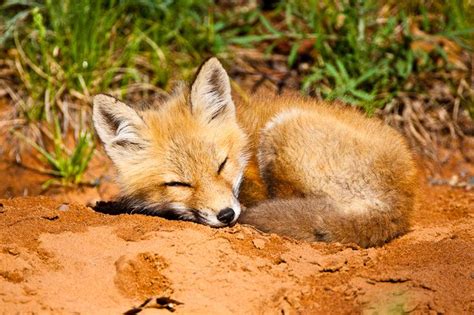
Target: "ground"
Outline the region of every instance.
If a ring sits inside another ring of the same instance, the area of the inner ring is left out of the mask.
[[[263,234],[249,227],[238,225],[231,228],[215,229],[193,223],[172,221],[143,215],[107,215],[96,212],[86,205],[101,199],[111,198],[117,191],[109,176],[103,177],[100,188],[53,189],[45,196],[13,197],[24,194],[38,194],[39,184],[44,178],[4,160],[0,165],[4,179],[0,186],[2,196],[11,198],[0,200],[0,313],[44,311],[58,313],[158,313],[163,312],[220,314],[231,313],[304,313],[335,314],[363,313],[368,314],[403,313],[474,314],[474,191],[448,185],[432,186],[427,171],[423,172],[420,204],[413,216],[412,228],[409,233],[379,248],[362,249],[349,245],[300,242],[275,235]],[[455,163],[450,172],[472,170],[472,164]],[[95,169],[104,168],[106,158],[99,155],[95,162]]]

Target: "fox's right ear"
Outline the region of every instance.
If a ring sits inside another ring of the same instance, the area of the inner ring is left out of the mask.
[[[193,114],[204,119],[205,121],[209,122],[217,118],[218,119],[226,118],[235,119],[235,107],[231,95],[231,91],[230,80],[224,68],[217,58],[213,57],[202,64],[191,87],[191,107]]]
[[[106,150],[113,159],[114,151],[122,149],[134,148],[143,146],[145,142],[139,135],[138,130],[144,123],[136,111],[124,103],[111,96],[103,94],[98,94],[93,99],[93,122],[100,139],[104,144]]]

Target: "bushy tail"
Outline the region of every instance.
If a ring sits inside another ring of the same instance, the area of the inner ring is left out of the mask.
[[[379,246],[390,240],[407,232],[409,227],[408,218],[408,212],[403,207],[384,210],[373,208],[369,206],[364,209],[341,209],[332,201],[328,198],[300,198],[284,200],[270,200],[248,209],[242,213],[239,219],[240,223],[251,225],[264,232],[274,233],[291,237],[297,239],[311,241],[319,241],[349,243],[355,243],[362,247]]]

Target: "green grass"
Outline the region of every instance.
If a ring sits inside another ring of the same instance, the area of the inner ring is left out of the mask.
[[[30,106],[22,109],[26,118],[32,121],[39,121],[51,115],[50,111],[57,105],[57,100],[69,96],[86,102],[91,94],[112,89],[122,95],[127,93],[130,86],[141,87],[145,91],[152,86],[167,89],[171,79],[188,75],[206,54],[217,54],[223,51],[225,46],[219,31],[224,25],[223,21],[215,24],[212,12],[208,12],[210,1],[185,0],[175,1],[72,0],[58,1],[47,0],[38,2],[10,1],[4,5],[4,10],[11,9],[17,13],[4,23],[13,27],[5,32],[0,42],[12,45],[17,49],[17,70],[27,93],[34,101],[29,102]]]
[[[95,147],[95,143],[90,132],[86,131],[81,131],[72,150],[67,147],[64,143],[59,121],[56,117],[53,124],[52,137],[52,150],[49,151],[32,140],[24,136],[20,133],[15,133],[19,138],[33,147],[35,151],[40,154],[40,157],[50,168],[46,170],[40,169],[41,172],[54,176],[54,178],[47,180],[41,188],[46,189],[51,185],[57,185],[68,186],[73,185],[86,184],[83,180],[83,176],[93,155]]]
[[[458,0],[432,4],[428,1],[405,2],[388,4],[382,1],[342,1],[296,0],[294,1],[282,1],[275,10],[259,16],[259,22],[253,32],[237,39],[238,43],[246,45],[263,44],[269,54],[275,51],[283,43],[290,46],[287,56],[289,66],[294,67],[302,62],[308,63],[308,69],[303,73],[302,88],[306,93],[318,95],[326,99],[339,99],[348,103],[361,106],[367,113],[373,113],[377,108],[381,108],[400,92],[416,92],[424,88],[418,78],[426,74],[452,70],[452,66],[447,61],[446,50],[435,42],[436,47],[432,51],[414,50],[411,45],[417,40],[423,40],[419,34],[444,36],[468,48],[474,30],[466,12],[467,2]],[[298,52],[299,48],[310,43],[312,47],[303,57]],[[414,33],[413,28],[418,28],[420,32]]]

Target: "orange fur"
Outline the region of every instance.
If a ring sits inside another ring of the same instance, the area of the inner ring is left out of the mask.
[[[240,119],[248,133],[255,149],[253,153],[259,160],[260,173],[271,200],[261,202],[241,215],[239,222],[253,225],[264,231],[282,234],[302,239],[348,242],[353,242],[365,247],[379,245],[406,232],[409,226],[409,216],[415,205],[417,184],[417,170],[411,153],[403,138],[394,130],[375,119],[369,119],[355,110],[332,103],[320,102],[305,98],[292,96],[282,97],[270,97],[266,95],[252,98],[247,105],[237,107]],[[242,192],[248,191],[245,187],[248,183],[244,180]]]
[[[171,96],[158,107],[136,110],[106,95],[98,95],[94,101],[94,120],[97,131],[117,168],[123,195],[132,200],[136,207],[165,217],[171,210],[181,219],[194,221],[214,226],[233,224],[240,215],[240,203],[248,207],[240,216],[239,222],[250,224],[264,231],[277,233],[307,240],[353,242],[365,247],[379,245],[407,231],[409,224],[409,215],[415,205],[417,178],[415,164],[406,143],[396,131],[374,119],[369,119],[355,110],[332,103],[321,102],[296,96],[280,96],[258,95],[234,105],[230,93],[229,78],[216,58],[212,58],[202,66],[191,88],[184,88]],[[235,217],[224,222],[221,216],[223,209],[233,209]],[[243,174],[243,183],[240,187],[240,178]],[[240,189],[239,201],[235,198]]]

